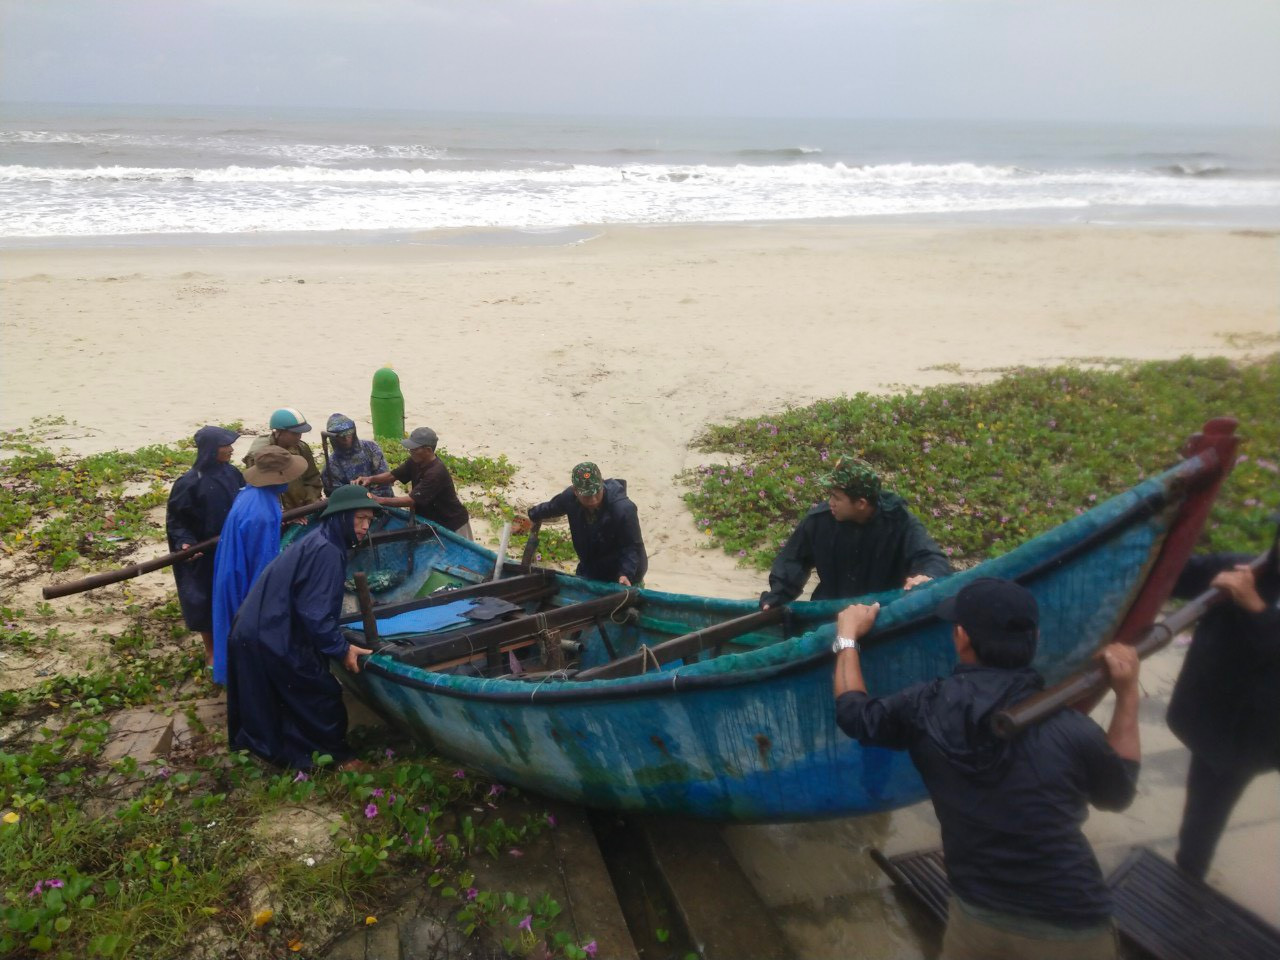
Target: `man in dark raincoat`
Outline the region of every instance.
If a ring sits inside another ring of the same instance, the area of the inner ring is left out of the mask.
[[[358,657],[372,651],[347,643],[339,626],[348,552],[363,538],[380,506],[361,486],[349,485],[336,489],[314,528],[269,564],[256,581],[238,612],[229,641],[228,723],[231,748],[246,749],[276,765],[303,770],[314,767],[313,754],[329,755],[340,769],[349,766],[353,755],[346,741],[347,719],[340,683],[330,674],[330,661],[337,658],[350,673],[359,672]]]
[[[1260,574],[1248,568],[1246,555],[1218,554],[1191,558],[1174,590],[1176,596],[1193,597],[1212,586],[1226,590],[1231,600],[1212,608],[1199,622],[1171,698],[1167,719],[1171,729],[1192,753],[1176,861],[1184,871],[1203,880],[1236,801],[1256,775],[1280,768],[1280,527]]]
[[[1038,640],[1038,606],[1032,593],[1010,581],[982,577],[938,605],[937,615],[954,623],[952,639],[959,662],[950,676],[882,697],[869,697],[862,674],[859,641],[873,629],[880,605],[852,605],[838,615],[835,654],[836,721],[844,733],[865,746],[908,751],[927,788],[941,827],[947,875],[953,892],[941,955],[951,960],[1110,960],[1118,955],[1111,894],[1081,828],[1091,804],[1105,810],[1124,810],[1134,797],[1140,761],[1138,659],[1131,645],[1112,644],[1102,653],[1117,700],[1107,733],[1079,710],[1060,710],[1008,742],[997,737],[989,726],[992,715],[1039,691],[1044,682],[1030,666]]]
[[[605,480],[595,462],[582,462],[571,471],[571,485],[550,500],[532,507],[527,518],[520,518],[516,524],[517,532],[526,532],[532,523],[567,515],[572,541],[580,562],[576,572],[578,576],[599,581],[620,583],[629,586],[640,585],[647,571],[647,556],[641,533],[636,505],[628,498],[626,480],[613,478]]]
[[[230,462],[232,445],[239,435],[233,431],[208,424],[195,433],[196,457],[193,467],[178,479],[171,490],[166,511],[166,528],[170,552],[176,552],[219,535],[236,495],[245,482],[244,477]],[[201,635],[205,646],[206,662],[211,665],[214,657],[213,612],[213,585],[216,548],[209,548],[172,567],[185,623],[188,629]]]
[[[761,593],[760,604],[765,609],[797,599],[815,567],[820,580],[810,599],[821,600],[853,597],[896,588],[908,589],[951,572],[951,564],[920,522],[907,509],[901,497],[881,489],[881,480],[872,467],[862,460],[844,457],[838,459],[823,483],[828,490],[828,500],[811,508],[778,554],[769,574],[769,589]]]
[[[306,471],[307,463],[303,457],[290,454],[281,447],[267,446],[259,450],[254,463],[245,472],[244,478],[248,485],[236,498],[224,523],[214,568],[213,589],[213,646],[212,675],[214,682],[224,686],[227,682],[227,641],[236,613],[260,572],[278,555],[280,549],[282,513],[280,499],[288,484]]]

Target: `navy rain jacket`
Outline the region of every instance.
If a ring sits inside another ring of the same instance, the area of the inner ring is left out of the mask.
[[[183,544],[192,545],[220,535],[223,524],[237,494],[245,482],[241,472],[230,464],[218,462],[218,451],[230,431],[205,426],[195,433],[197,454],[193,467],[179,478],[171,489],[166,512],[166,530],[170,552],[181,550]],[[180,604],[188,630],[200,632],[213,630],[212,602],[215,548],[205,549],[197,559],[179,562],[172,566]]]
[[[647,557],[641,533],[636,505],[627,497],[626,481],[622,479],[607,479],[604,485],[604,500],[591,517],[579,502],[571,485],[548,501],[531,508],[528,515],[531,520],[538,521],[567,515],[573,544],[579,559],[577,576],[604,582],[616,582],[620,576],[626,576],[632,584],[641,583],[647,571]]]
[[[948,878],[957,897],[975,906],[1079,929],[1104,922],[1111,916],[1112,898],[1082,828],[1090,803],[1105,810],[1123,810],[1133,800],[1139,764],[1118,757],[1098,724],[1075,710],[1063,710],[1025,731],[1012,742],[997,738],[988,727],[992,714],[1029,696],[1044,686],[1040,676],[1030,668],[1015,670],[959,664],[951,676],[880,698],[848,691],[837,699],[837,724],[863,745],[908,750],[929,792],[941,827]]]
[[[239,609],[228,640],[228,737],[232,748],[244,748],[277,765],[306,770],[313,766],[312,753],[330,754],[338,764],[352,755],[346,743],[347,718],[339,682],[331,675],[329,658],[346,656],[348,646],[339,627],[348,549],[356,544],[352,510],[318,521],[316,529],[285,550],[262,571]]]

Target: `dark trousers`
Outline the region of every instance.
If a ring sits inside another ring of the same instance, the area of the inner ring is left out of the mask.
[[[1204,878],[1233,808],[1257,771],[1246,768],[1213,766],[1193,752],[1188,776],[1186,800],[1180,832],[1176,862],[1183,871],[1199,879]]]

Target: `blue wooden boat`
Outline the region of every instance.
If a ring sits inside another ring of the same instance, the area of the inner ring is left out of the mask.
[[[353,642],[375,645],[358,675],[334,668],[346,687],[393,724],[443,754],[500,781],[588,806],[694,816],[718,821],[775,822],[864,814],[917,802],[926,793],[906,753],[861,748],[834,725],[831,645],[836,611],[847,601],[795,603],[785,610],[759,611],[755,601],[703,598],[594,582],[550,571],[505,564],[502,579],[491,581],[495,555],[477,545],[397,511],[353,558],[351,572],[394,573],[361,616],[346,621]],[[869,690],[883,694],[948,673],[955,662],[949,626],[933,615],[937,604],[980,575],[1015,578],[1034,592],[1042,610],[1042,638],[1035,664],[1050,684],[1079,668],[1105,641],[1133,639],[1152,623],[1200,533],[1218,488],[1235,460],[1234,420],[1211,420],[1184,450],[1184,461],[997,559],[915,589],[874,595],[883,607],[862,659]],[[432,592],[441,579],[458,588]]]

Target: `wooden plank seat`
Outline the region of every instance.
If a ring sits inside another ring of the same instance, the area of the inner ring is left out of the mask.
[[[410,646],[384,647],[380,652],[388,653],[400,662],[431,670],[439,670],[483,659],[486,672],[502,673],[506,654],[531,646],[546,636],[585,628],[594,624],[597,617],[606,616],[639,602],[640,594],[635,591],[624,591],[588,601],[551,608],[544,611],[486,624],[468,624],[419,639]],[[456,591],[448,596],[456,598]]]
[[[575,680],[593,680],[642,675],[649,669],[677,660],[688,659],[711,649],[713,657],[720,654],[722,644],[759,629],[785,620],[788,613],[785,607],[780,606],[767,610],[758,611],[673,638],[651,647],[646,647],[635,653],[577,673]]]

